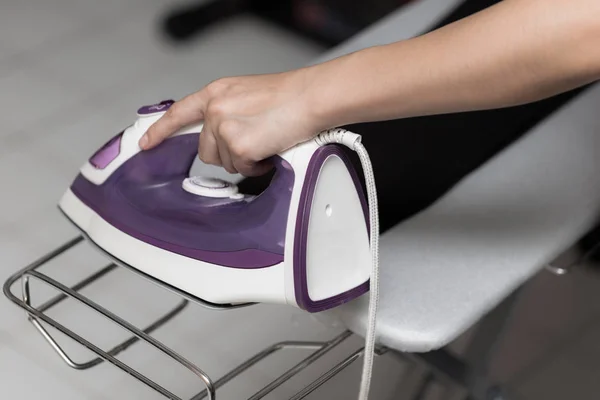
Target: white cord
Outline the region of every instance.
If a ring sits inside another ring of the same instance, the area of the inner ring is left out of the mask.
[[[370,231],[370,245],[372,257],[372,262],[370,278],[370,284],[368,318],[368,325],[365,340],[365,347],[363,355],[364,359],[359,396],[359,400],[367,400],[369,393],[372,374],[375,342],[376,342],[376,317],[379,298],[379,225],[377,196],[374,175],[370,159],[366,150],[361,141],[361,136],[351,132],[341,129],[331,129],[321,133],[317,136],[316,140],[319,145],[323,145],[329,143],[339,143],[344,145],[357,152],[362,165],[366,184],[369,209]]]

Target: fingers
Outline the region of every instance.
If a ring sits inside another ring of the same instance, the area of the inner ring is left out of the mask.
[[[250,177],[261,176],[269,172],[273,167],[273,163],[269,160],[265,160],[258,162],[242,162],[234,163],[238,172],[242,175],[246,177]]]
[[[238,172],[235,167],[233,161],[232,157],[229,151],[229,148],[227,144],[220,135],[214,135],[216,141],[219,154],[219,157],[221,161],[221,165],[228,173],[234,174]]]
[[[240,153],[237,146],[232,146],[221,133],[216,132],[210,128],[209,124],[205,124],[200,134],[199,149],[199,158],[206,164],[218,166],[222,167],[232,174],[238,173],[246,177],[259,176],[263,175],[270,171],[273,167],[271,160],[269,159],[257,162],[251,160],[244,152]]]
[[[266,155],[264,147],[257,147],[254,139],[258,133],[264,131],[263,126],[248,118],[247,97],[244,92],[240,93],[240,85],[228,80],[219,80],[208,85],[198,92],[187,96],[173,104],[166,113],[153,124],[139,141],[139,145],[144,151],[153,148],[183,128],[197,122],[203,120],[204,124],[199,138],[198,151],[199,158],[206,164],[221,166],[230,173],[239,173],[245,176],[256,176],[266,174],[272,167],[271,161],[260,161]]]
[[[182,128],[192,123],[202,120],[206,106],[204,89],[202,91],[186,96],[182,100],[175,102],[163,116],[151,126],[140,140],[139,145],[144,151],[154,147],[173,134]]]
[[[222,164],[216,139],[212,131],[207,124],[205,124],[199,137],[199,144],[198,153],[200,160],[206,164],[212,165],[221,166]]]

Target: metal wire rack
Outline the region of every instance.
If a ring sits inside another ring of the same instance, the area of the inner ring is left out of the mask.
[[[285,341],[274,344],[257,353],[215,381],[199,367],[150,335],[183,311],[192,302],[209,309],[219,311],[229,310],[253,305],[253,303],[219,305],[207,302],[168,285],[122,263],[112,262],[101,269],[69,287],[39,271],[41,267],[84,241],[85,235],[76,237],[12,275],[4,284],[3,289],[5,297],[24,310],[28,319],[52,348],[68,366],[77,370],[86,370],[107,361],[167,398],[177,400],[183,399],[115,357],[139,341],[145,342],[170,357],[193,373],[202,381],[204,388],[189,400],[215,399],[217,390],[262,360],[282,350],[298,349],[313,350],[308,356],[247,399],[256,400],[263,398],[339,345],[353,334],[349,331],[345,331],[328,341]],[[177,294],[181,299],[177,305],[143,329],[137,327],[83,295],[80,291],[121,266],[127,268],[164,288]],[[130,333],[130,337],[108,350],[103,350],[50,316],[46,312],[68,298],[75,300],[105,317]],[[289,399],[300,400],[307,396],[354,362],[362,355],[364,348],[360,348],[333,367]],[[75,362],[44,326],[42,322],[56,329],[97,355],[86,362]],[[55,289],[60,293],[39,306],[33,307],[31,284],[31,280],[36,280]],[[21,289],[20,297],[13,292],[19,282]],[[379,356],[388,350],[381,348],[376,350]],[[107,257],[112,258],[109,254],[99,248]]]

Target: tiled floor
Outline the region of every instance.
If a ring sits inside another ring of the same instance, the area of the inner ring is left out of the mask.
[[[156,34],[156,19],[169,2],[162,0],[3,0],[0,6],[0,108],[2,112],[0,138],[0,283],[13,272],[77,234],[56,209],[55,204],[85,158],[119,129],[128,124],[138,106],[166,98],[178,98],[221,76],[275,71],[300,66],[313,60],[323,50],[252,18],[242,17],[210,29],[191,45],[173,49],[160,41]],[[600,356],[596,339],[600,333],[598,275],[579,272],[561,280],[543,274],[532,282],[518,310],[515,327],[501,344],[502,349],[492,369],[498,377],[514,382],[520,394],[531,400],[588,399],[597,397],[599,369],[593,361]],[[110,365],[100,365],[83,373],[66,367],[27,321],[22,311],[1,297],[0,302],[0,389],[3,399],[156,399],[163,398]],[[280,340],[317,340],[333,338],[341,329],[322,324],[308,315],[285,308],[264,305],[225,313],[210,312],[192,305],[169,325],[157,331],[155,336],[203,367],[215,378],[262,348]],[[142,327],[176,303],[176,297],[119,269],[83,292],[88,296]],[[122,355],[121,360],[141,369],[178,395],[188,399],[203,387],[196,378],[157,352],[140,343]],[[124,332],[70,301],[51,311],[62,323],[107,348],[126,336]],[[245,398],[306,355],[304,351],[274,356],[246,373],[219,392],[220,400]],[[74,282],[102,266],[104,261],[93,249],[83,246],[44,270],[65,283]],[[398,391],[408,364],[383,357],[375,366],[374,399],[391,400],[403,397]],[[268,396],[271,400],[285,398],[362,343],[355,338]],[[315,399],[339,399],[354,398],[358,387],[360,363],[356,363],[308,398]],[[79,362],[93,356],[59,335],[62,344]],[[34,285],[36,299],[42,300],[54,293],[46,287]],[[550,303],[553,311],[550,318],[538,319],[530,317],[544,312]]]

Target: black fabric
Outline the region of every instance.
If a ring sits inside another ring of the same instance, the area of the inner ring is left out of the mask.
[[[588,261],[592,261],[593,262],[592,266],[597,270],[600,269],[600,225],[597,225],[580,240],[579,245],[581,251],[589,257]]]
[[[381,233],[431,205],[463,178],[524,134],[585,89],[578,89],[542,101],[510,108],[422,117],[380,122],[356,124],[345,128],[362,135],[364,144],[372,160],[378,193]],[[489,0],[470,0],[463,3],[431,29],[445,25],[479,11],[498,2]],[[268,175],[260,178],[247,179],[240,183],[240,188],[251,193],[259,193],[272,177]],[[362,170],[357,156],[349,151],[357,170],[362,175]]]

